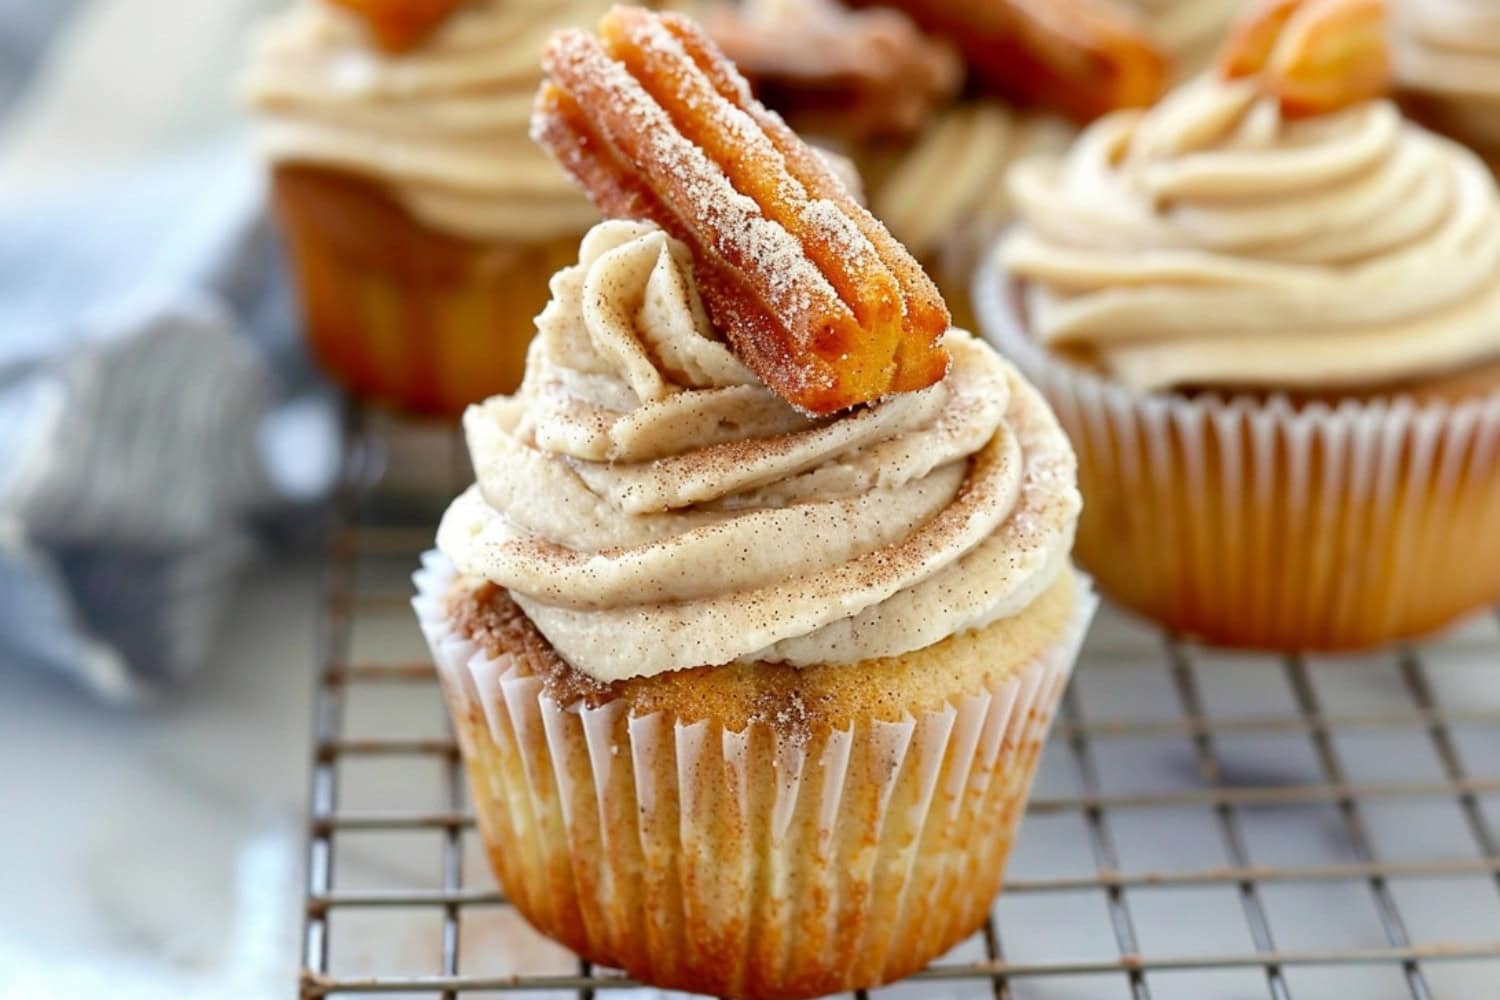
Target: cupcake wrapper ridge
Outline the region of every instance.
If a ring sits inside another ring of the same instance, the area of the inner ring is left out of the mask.
[[[434,657],[468,767],[475,813],[501,884],[531,923],[593,962],[618,967],[648,984],[734,997],[793,998],[874,986],[912,973],[974,931],[985,920],[1029,792],[1042,745],[1096,601],[1081,587],[1075,616],[1050,648],[997,685],[901,722],[868,721],[799,741],[762,722],[735,733],[714,722],[631,715],[618,699],[595,706],[559,704],[508,654],[492,658],[446,623],[443,600],[454,574],[444,556],[427,553],[413,603]]]
[[[975,279],[975,299],[984,333],[1045,395],[1075,445],[1085,506],[1074,551],[1105,594],[1174,630],[1220,644],[1255,648],[1339,650],[1365,648],[1434,631],[1500,597],[1500,391],[1460,402],[1415,402],[1405,397],[1296,405],[1279,396],[1266,400],[1140,392],[1052,357],[1018,326],[1006,276],[991,257]]]

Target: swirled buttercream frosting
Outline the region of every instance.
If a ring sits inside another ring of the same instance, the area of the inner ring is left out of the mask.
[[[613,221],[597,225],[582,242],[579,263],[555,274],[519,393],[471,407],[464,423],[477,482],[454,502],[442,521],[437,542],[462,576],[501,585],[573,668],[603,682],[731,662],[843,663],[907,652],[1021,611],[1066,569],[1079,504],[1071,449],[1044,403],[1008,364],[966,332],[948,333],[953,369],[944,382],[825,419],[806,418],[769,390],[733,355],[702,309],[686,249],[651,224]]]
[[[1002,247],[1001,263],[1019,286],[1027,327],[1040,342],[1138,387],[1364,388],[1439,376],[1500,354],[1500,200],[1489,172],[1471,152],[1404,120],[1391,102],[1373,101],[1314,118],[1288,120],[1247,81],[1229,83],[1205,76],[1181,89],[1151,111],[1120,113],[1094,123],[1061,161],[1021,163],[1010,175],[1021,221]]]
[[[988,243],[1011,216],[1011,199],[1004,179],[1009,167],[1022,158],[1062,152],[1071,140],[1073,127],[1061,118],[1017,110],[997,100],[961,103],[943,112],[902,157],[881,187],[875,200],[875,213],[915,255],[929,260],[951,243],[971,244],[976,237]],[[977,258],[969,257],[966,278]]]
[[[255,40],[242,91],[258,118],[257,144],[269,160],[335,168],[380,181],[421,221],[440,230],[467,238],[529,241],[582,233],[598,216],[570,181],[528,137],[532,98],[541,79],[540,55],[547,36],[558,27],[593,23],[608,6],[608,0],[467,0],[413,50],[392,55],[377,48],[361,18],[322,0],[302,0],[263,27]]]

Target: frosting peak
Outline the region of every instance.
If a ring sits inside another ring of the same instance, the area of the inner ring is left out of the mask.
[[[581,287],[577,289],[580,322],[573,328],[587,334],[592,356],[588,362],[622,377],[641,402],[654,404],[679,389],[707,389],[755,383],[755,377],[716,336],[687,276],[691,265],[686,249],[663,232],[641,224],[597,228],[583,240],[579,269],[553,283],[564,297],[553,299],[553,313],[562,312],[575,292],[569,285],[581,275]],[[575,356],[590,357],[587,351],[579,350]]]
[[[1023,282],[1029,325],[1041,341],[1106,369],[1116,378],[1143,388],[1179,385],[1243,387],[1374,386],[1444,372],[1500,353],[1500,201],[1488,172],[1470,152],[1404,121],[1389,101],[1370,102],[1318,117],[1288,121],[1249,81],[1225,82],[1207,76],[1184,87],[1150,112],[1123,112],[1094,124],[1062,162],[1021,164],[1011,178],[1023,222],[1003,250],[1007,268]]]
[[[961,330],[949,333],[954,371],[940,384],[827,419],[808,419],[775,395],[735,358],[703,313],[684,247],[650,224],[616,221],[597,225],[583,241],[578,264],[554,276],[551,302],[540,317],[521,391],[471,408],[464,421],[478,481],[446,514],[437,541],[461,573],[503,585],[562,656],[582,672],[604,681],[743,660],[772,660],[801,665],[901,654],[1020,610],[1064,569],[1078,507],[1071,450],[1044,404],[1007,364]]]

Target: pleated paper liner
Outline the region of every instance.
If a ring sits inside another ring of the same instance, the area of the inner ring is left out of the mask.
[[[328,375],[358,397],[412,414],[450,416],[494,394],[513,392],[520,383],[536,316],[546,304],[551,274],[576,260],[578,236],[531,242],[479,242],[447,236],[422,225],[376,183],[327,169],[283,166],[273,173],[273,194],[302,309],[305,330],[318,361]]]
[[[975,277],[975,299],[984,335],[1040,388],[1074,443],[1085,504],[1074,553],[1105,594],[1171,629],[1218,644],[1265,649],[1345,650],[1370,647],[1431,632],[1500,598],[1500,391],[1490,390],[1467,400],[1414,402],[1403,397],[1296,404],[1276,395],[1266,399],[1137,391],[1054,357],[1035,343],[1022,327],[1009,279],[992,259]]]
[[[1045,736],[1096,602],[1080,577],[1071,618],[1043,654],[1018,666],[996,688],[955,694],[944,708],[892,722],[854,719],[843,729],[796,738],[759,721],[736,733],[713,722],[653,714],[634,718],[618,697],[596,706],[559,704],[518,655],[491,656],[449,626],[443,604],[453,573],[444,557],[430,552],[417,576],[415,607],[433,653],[466,759],[478,824],[504,892],[536,927],[595,963],[619,968],[650,985],[737,997],[805,997],[878,985],[915,972],[973,932],[985,920],[1027,799]]]

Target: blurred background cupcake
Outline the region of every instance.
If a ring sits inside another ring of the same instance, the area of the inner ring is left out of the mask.
[[[930,271],[941,286],[960,327],[973,325],[968,298],[970,280],[982,250],[1011,218],[1011,204],[1003,177],[1011,164],[1028,156],[1058,152],[1065,147],[1077,125],[1116,108],[1148,105],[1159,96],[1169,74],[1169,55],[1152,35],[1148,22],[1128,5],[1110,0],[1078,0],[1054,18],[1037,5],[1005,1],[986,5],[946,2],[897,3],[922,28],[963,55],[966,81],[962,100],[937,110],[905,143],[887,146],[867,180],[875,212]]]
[[[969,284],[983,250],[1014,216],[1005,177],[1010,165],[1029,156],[1061,153],[1079,125],[1118,108],[1150,105],[1170,81],[1197,72],[1210,58],[1243,0],[1075,0],[1055,8],[1014,0],[982,4],[944,0],[856,1],[847,7],[836,0],[747,0],[712,4],[703,9],[705,25],[756,86],[757,94],[801,131],[854,158],[874,211],[938,280],[960,326],[973,326]]]
[[[1500,6],[1488,0],[1395,0],[1396,69],[1404,101],[1410,113],[1425,124],[1472,146],[1494,167],[1500,166]]]
[[[1236,18],[1247,7],[1249,0],[1126,0],[1145,20],[1153,36],[1171,56],[1173,77],[1179,80],[1190,78],[1209,67],[1223,42],[1227,31]]]
[[[1064,160],[1019,166],[1011,177],[1021,221],[980,278],[976,292],[985,330],[1049,395],[1078,448],[1086,509],[1079,535],[1079,558],[1116,599],[1178,630],[1226,644],[1283,648],[1355,648],[1430,631],[1500,594],[1500,203],[1492,177],[1474,154],[1405,120],[1383,93],[1389,63],[1382,4],[1360,0],[1316,0],[1262,7],[1227,46],[1219,72],[1184,86],[1151,111],[1114,114],[1087,130]]]
[[[287,242],[309,337],[326,372],[356,394],[412,413],[451,414],[492,393],[513,390],[520,378],[533,319],[545,301],[547,276],[572,257],[579,236],[596,217],[591,207],[526,137],[542,41],[557,26],[593,22],[608,0],[459,0],[423,5],[301,0],[257,35],[242,88],[258,119],[257,144],[272,167],[275,208]]]
[[[903,12],[886,7],[857,11],[836,0],[720,0],[704,4],[698,14],[706,30],[749,80],[758,99],[779,112],[794,129],[819,148],[847,156],[858,170],[862,190],[878,189],[892,165],[943,109],[958,98],[966,70],[954,45],[924,32]]]
[[[967,285],[982,252],[1013,217],[1013,204],[1004,178],[1010,167],[1027,156],[1057,154],[1066,148],[1076,129],[1063,117],[1040,111],[1023,111],[999,99],[983,98],[961,103],[945,110],[892,167],[872,199],[875,212],[938,280],[959,327],[973,327]]]

